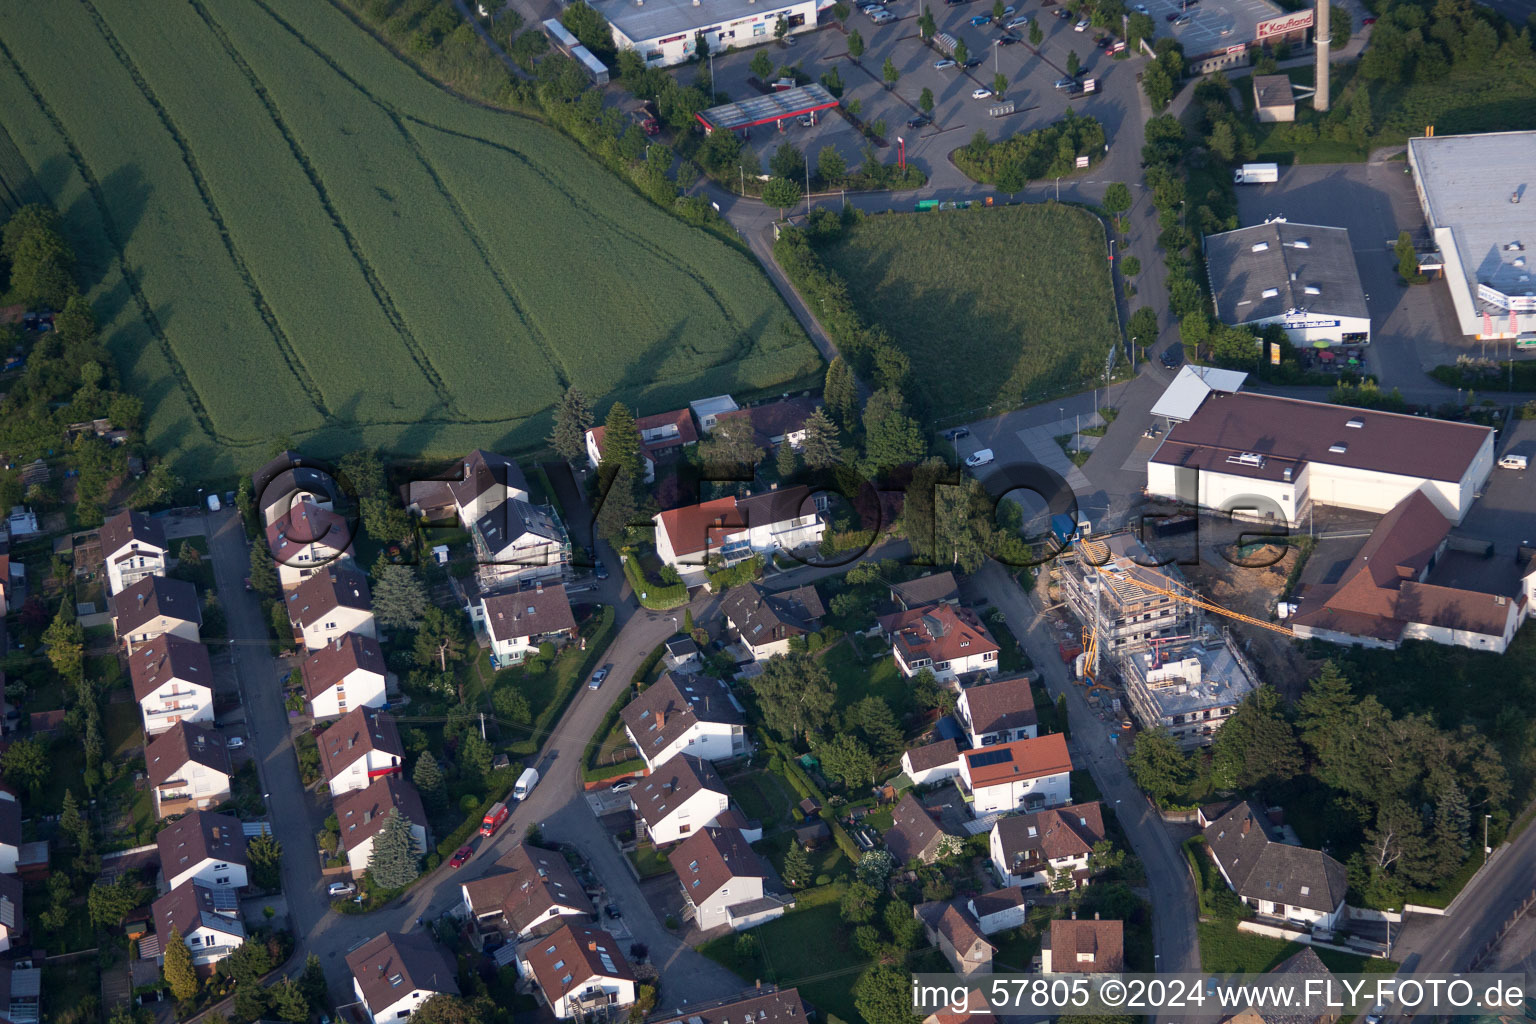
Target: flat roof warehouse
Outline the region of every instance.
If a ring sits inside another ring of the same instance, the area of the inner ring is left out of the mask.
[[[651,40],[675,41],[675,37],[701,34],[708,36],[742,20],[770,18],[806,6],[806,0],[779,2],[751,0],[596,0],[592,5],[624,36],[636,44]],[[772,41],[766,37],[757,41]]]

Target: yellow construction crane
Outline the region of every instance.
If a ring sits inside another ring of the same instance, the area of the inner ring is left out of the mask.
[[[1202,609],[1206,611],[1294,638],[1294,633],[1290,628],[1234,611],[1215,604],[1199,597],[1150,584],[1139,578],[1136,582],[1137,587]]]

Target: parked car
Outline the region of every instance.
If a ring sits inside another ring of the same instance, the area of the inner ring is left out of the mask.
[[[799,116],[798,121],[799,125],[806,128],[813,127],[815,122],[809,114]]]
[[[1180,15],[1180,11],[1172,11],[1165,16],[1165,20],[1170,23],[1175,21]]]
[[[978,57],[969,59],[961,65],[965,69],[973,69],[979,67],[982,63],[982,59]]]
[[[634,779],[625,779],[617,783],[610,788],[612,792],[619,793],[626,792],[634,787],[635,783]]]
[[[961,426],[949,430],[945,432],[944,437],[949,440],[953,441],[970,436],[970,432],[967,427]]]
[[[971,17],[970,24],[974,27],[982,27],[992,22],[992,16],[989,14],[981,14]]]
[[[1074,31],[1079,32],[1084,32],[1091,26],[1091,20],[1087,18],[1083,18],[1076,23],[1074,27]]]
[[[1007,17],[1015,14],[1017,9],[1016,6],[1010,4],[1005,6],[1003,10],[1003,16]]]
[[[463,846],[456,851],[449,863],[451,868],[459,868],[469,860],[473,854],[473,849],[469,846]]]
[[[941,70],[957,66],[956,60],[946,58],[936,61],[933,66],[935,70]]]
[[[1191,23],[1193,19],[1191,14],[1181,14],[1174,20],[1173,24],[1177,27],[1182,27]]]
[[[973,99],[981,100],[990,98],[993,94],[989,88],[981,87],[974,89],[971,95]]]
[[[965,464],[967,467],[974,468],[989,464],[995,460],[995,454],[992,449],[986,448],[978,451],[965,459]]]
[[[589,681],[589,689],[594,690],[598,690],[610,673],[612,667],[612,663],[605,665],[594,672]]]
[[[1176,345],[1171,345],[1162,353],[1161,360],[1162,364],[1166,367],[1171,368],[1177,367],[1181,361],[1181,349]]]
[[[1058,7],[1055,11],[1055,15],[1058,19],[1065,20],[1070,20],[1071,15],[1070,11],[1062,7]]]
[[[1006,23],[1005,27],[1009,29],[1017,28],[1027,26],[1030,22],[1029,16],[1019,16],[1012,19]]]
[[[228,749],[242,749],[245,743],[242,736],[232,736],[227,739],[226,745]]]
[[[1067,91],[1073,89],[1076,83],[1072,78],[1060,78],[1054,84],[1054,89],[1061,91]]]
[[[617,904],[610,902],[605,907],[605,914],[610,919],[618,919],[622,917],[622,912]]]
[[[1114,41],[1112,37],[1108,36],[1103,36],[1095,42],[1098,49],[1108,51],[1113,45]]]
[[[907,120],[906,124],[908,128],[918,129],[931,123],[931,118],[926,115],[920,114]]]
[[[1525,470],[1528,466],[1528,457],[1523,455],[1507,454],[1499,459],[1499,466],[1502,468],[1518,470]]]
[[[1149,8],[1144,4],[1139,3],[1134,5],[1133,10],[1137,13],[1145,15],[1150,14]]]
[[[328,888],[328,896],[334,898],[353,895],[356,891],[355,884],[348,882],[332,882]]]
[[[595,577],[600,581],[605,580],[609,578],[609,574],[601,560],[595,561]]]
[[[1012,45],[1020,42],[1019,38],[1010,34],[1006,34],[997,39],[997,45],[1004,46]]]

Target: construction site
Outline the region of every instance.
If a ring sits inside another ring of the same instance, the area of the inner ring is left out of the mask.
[[[1087,687],[1089,704],[1122,717],[1122,727],[1130,728],[1129,712],[1143,729],[1164,728],[1187,749],[1210,744],[1217,729],[1261,682],[1229,629],[1206,620],[1208,614],[1243,623],[1263,631],[1291,636],[1286,627],[1217,605],[1197,595],[1176,565],[1163,565],[1130,530],[1091,537],[1081,533],[1063,540],[1064,548],[1049,570],[1052,602],[1070,613],[1077,625],[1058,620],[1059,651],[1064,661],[1074,666],[1074,678]]]

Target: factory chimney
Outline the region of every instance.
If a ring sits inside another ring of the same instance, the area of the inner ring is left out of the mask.
[[[1315,17],[1316,65],[1315,79],[1316,89],[1313,102],[1314,111],[1325,112],[1330,109],[1329,46],[1331,33],[1330,24],[1330,6],[1328,0],[1317,0]]]

